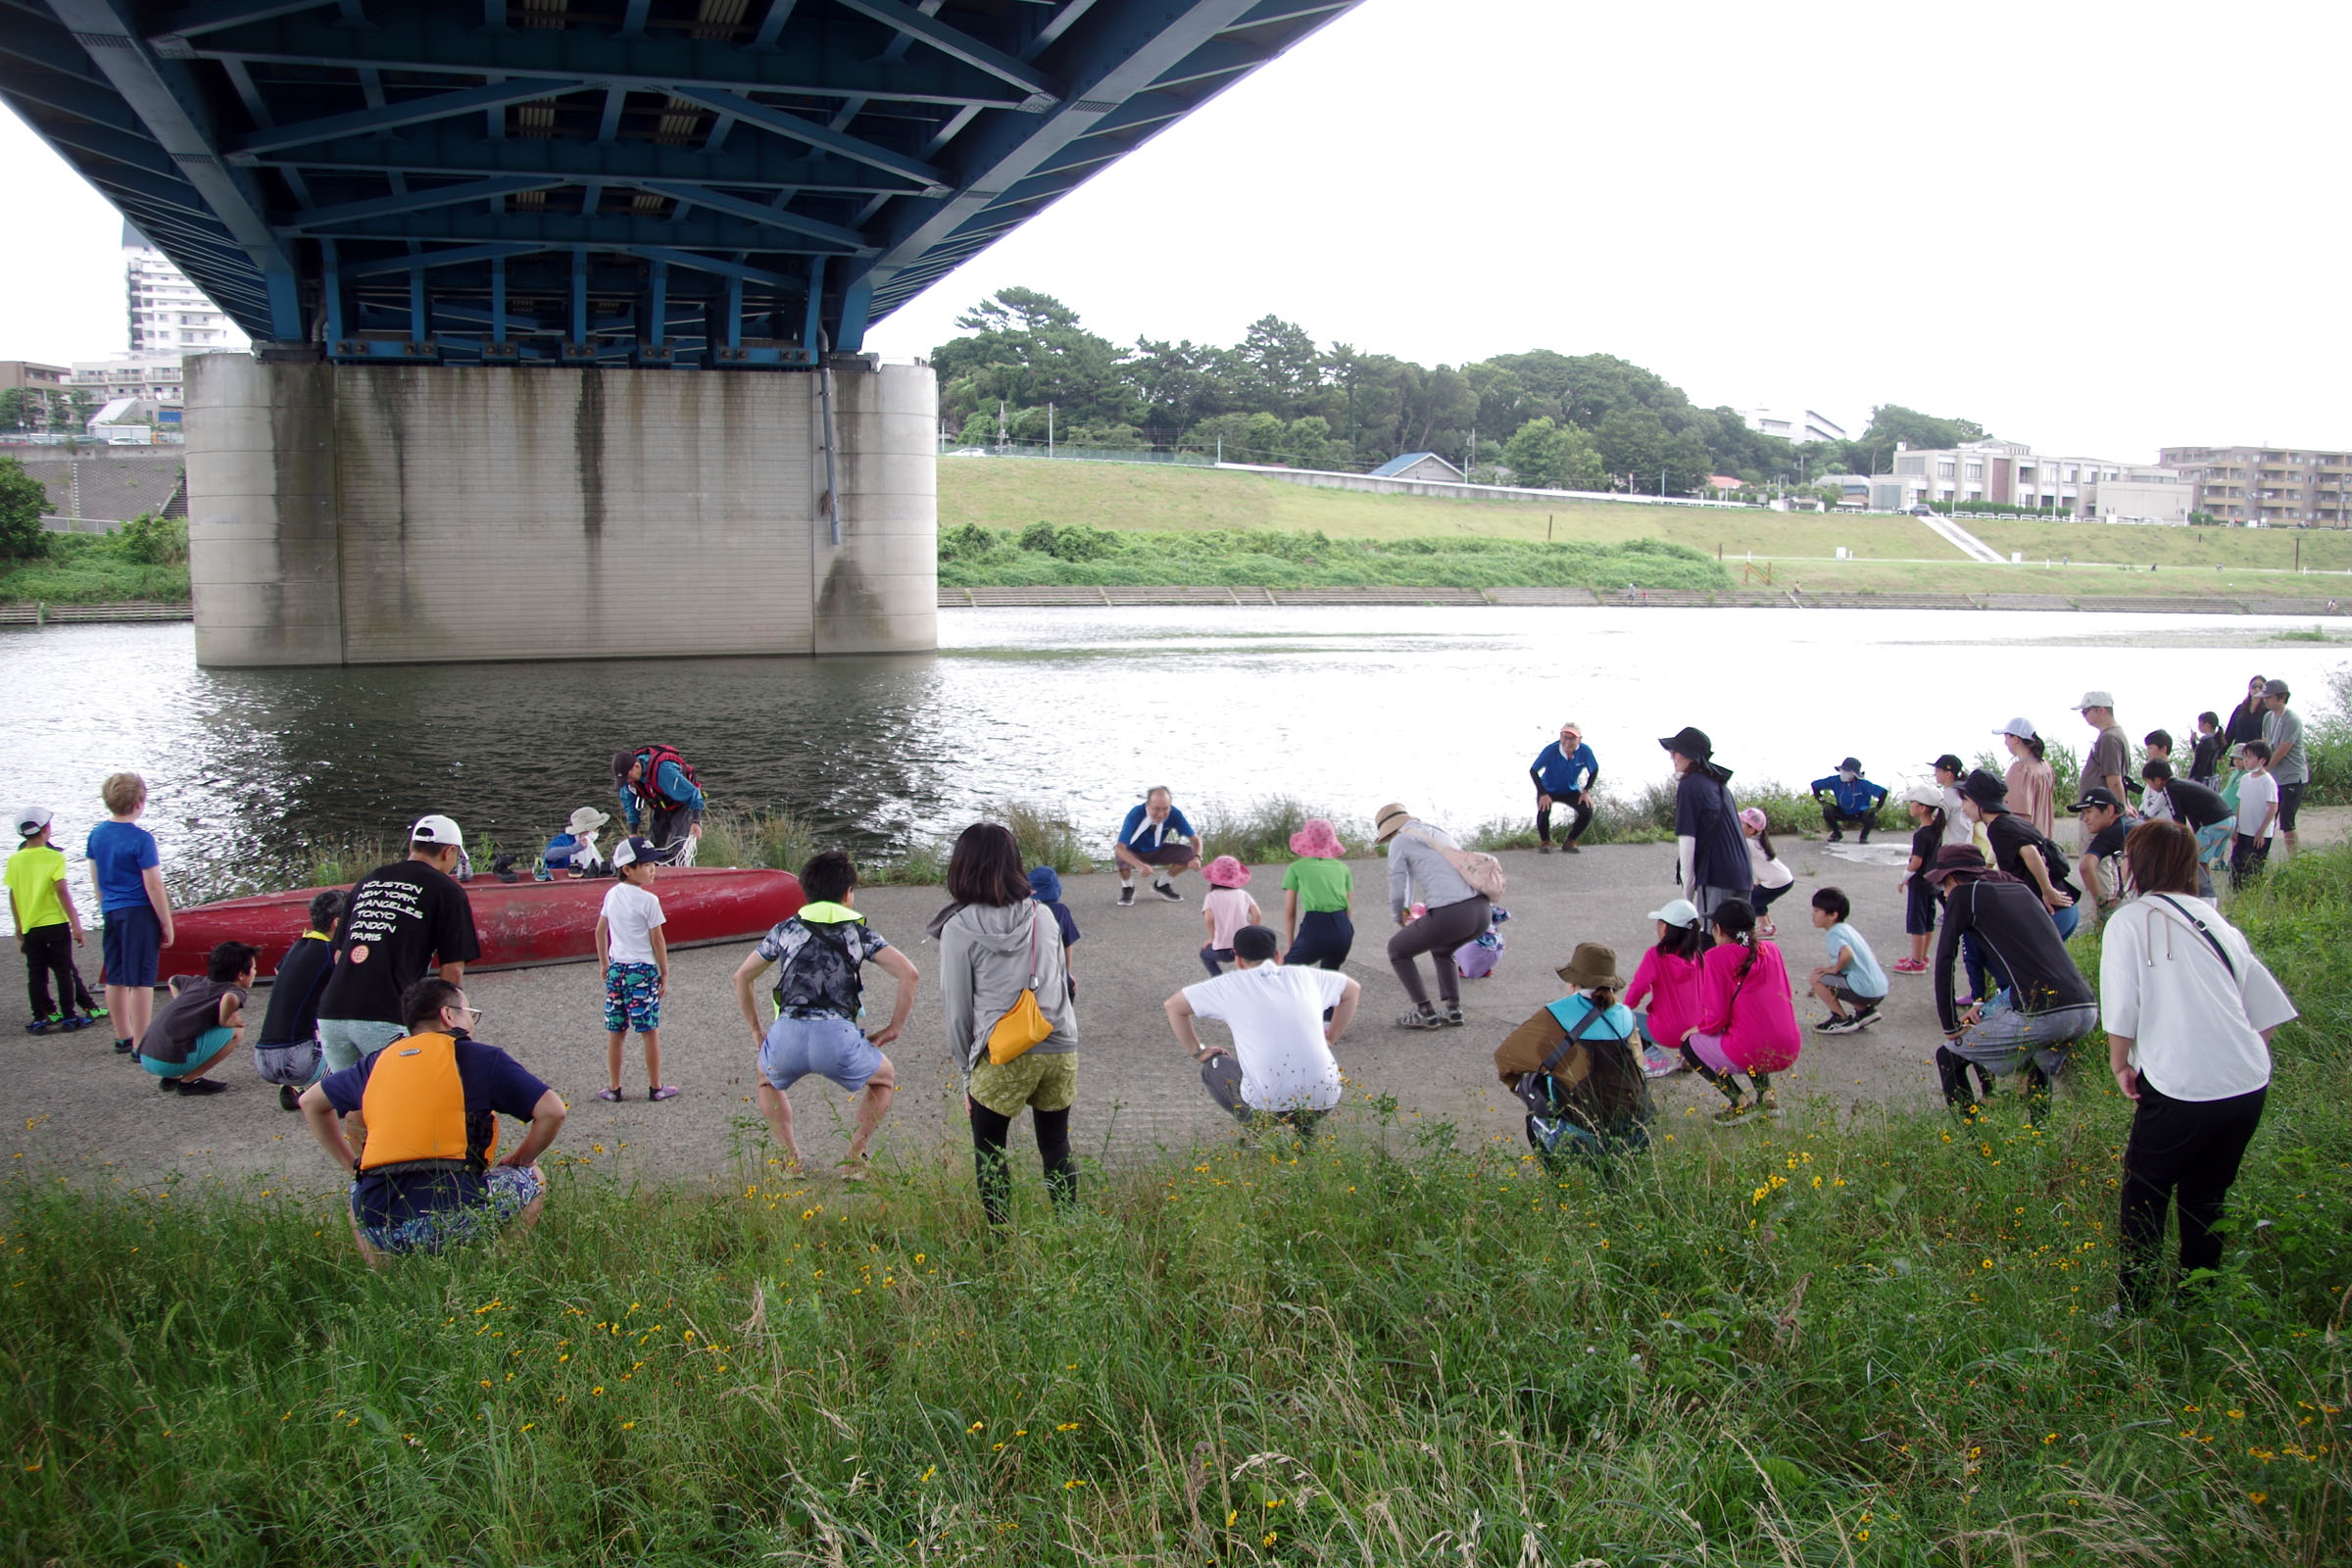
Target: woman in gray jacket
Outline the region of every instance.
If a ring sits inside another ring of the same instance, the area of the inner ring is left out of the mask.
[[[1447,859],[1443,850],[1459,848],[1447,834],[1411,816],[1401,804],[1383,807],[1375,819],[1375,842],[1388,844],[1388,880],[1392,913],[1400,928],[1389,941],[1387,952],[1393,969],[1414,1005],[1396,1020],[1400,1027],[1425,1029],[1463,1023],[1453,952],[1486,931],[1492,917],[1488,899],[1474,891]],[[1414,960],[1424,953],[1433,955],[1441,1002],[1433,1008]],[[1427,906],[1422,918],[1406,923],[1406,913],[1415,901]]]
[[[1030,1109],[1050,1196],[1058,1205],[1075,1200],[1078,1174],[1071,1155],[1068,1123],[1076,1086],[1075,1016],[1066,982],[1065,956],[1058,926],[1052,912],[1034,902],[1013,835],[1002,825],[981,822],[966,829],[956,843],[946,876],[952,903],[928,927],[941,946],[940,973],[949,1049],[964,1067],[978,1189],[990,1224],[1003,1226],[1008,1218],[1009,1191],[1006,1146],[1011,1121],[1025,1106]],[[1031,988],[1053,1033],[1007,1063],[991,1062],[988,1042],[993,1027]]]

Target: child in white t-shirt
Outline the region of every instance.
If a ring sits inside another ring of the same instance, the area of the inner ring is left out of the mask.
[[[2269,771],[2271,749],[2265,742],[2254,740],[2242,743],[2235,759],[2238,774],[2236,829],[2230,863],[2232,889],[2242,889],[2266,864],[2277,826],[2280,788]]]
[[[1245,889],[1252,873],[1233,856],[1219,856],[1205,867],[1202,874],[1212,890],[1203,898],[1202,923],[1208,940],[1200,951],[1200,959],[1211,978],[1223,973],[1222,963],[1234,960],[1233,937],[1240,928],[1261,922],[1260,908]]]
[[[644,1042],[651,1102],[675,1098],[681,1091],[662,1082],[659,1033],[661,999],[667,986],[667,955],[662,907],[650,887],[658,875],[654,845],[643,837],[630,837],[615,846],[611,859],[620,879],[605,896],[596,926],[597,956],[605,978],[605,1018],[610,1085],[597,1096],[607,1102],[620,1102],[624,1036],[633,1029]]]

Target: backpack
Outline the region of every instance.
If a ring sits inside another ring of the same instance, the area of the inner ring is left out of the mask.
[[[663,762],[675,763],[688,782],[699,789],[699,780],[693,767],[675,749],[664,744],[654,744],[640,751],[636,756],[644,764],[644,776],[630,788],[639,798],[658,809],[673,809],[681,803],[672,802],[661,792],[659,785],[659,771]]]
[[[1587,1038],[1608,1010],[1594,1005],[1546,1056],[1538,1071],[1522,1075],[1515,1092],[1526,1109],[1530,1144],[1547,1155],[1567,1147],[1589,1154],[1643,1146],[1653,1106],[1647,1079],[1628,1038]]]
[[[1506,890],[1506,879],[1498,858],[1485,852],[1464,852],[1442,843],[1416,830],[1415,836],[1442,855],[1449,865],[1477,895],[1491,900],[1501,897]]]

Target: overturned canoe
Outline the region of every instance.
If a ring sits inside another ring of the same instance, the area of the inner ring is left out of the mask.
[[[478,879],[466,883],[482,955],[468,969],[497,969],[593,958],[597,914],[613,880],[608,877],[545,882]],[[663,905],[665,940],[672,948],[752,939],[796,912],[806,902],[796,875],[774,869],[663,868],[654,889]],[[174,943],[162,954],[160,978],[202,974],[210,949],[223,941],[249,942],[260,950],[260,972],[268,978],[307,928],[309,903],[321,888],[313,887],[213,903],[174,911]]]

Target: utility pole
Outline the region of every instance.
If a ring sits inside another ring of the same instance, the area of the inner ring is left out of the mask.
[[[1055,411],[1054,403],[1049,401],[1049,459],[1053,459],[1054,444],[1054,416]]]

